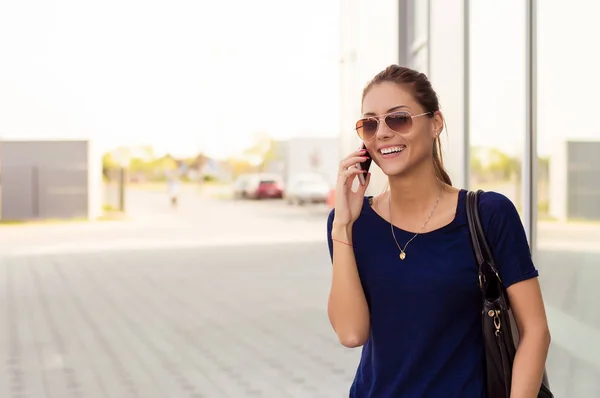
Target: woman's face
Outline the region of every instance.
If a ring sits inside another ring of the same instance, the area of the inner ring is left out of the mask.
[[[441,114],[437,111],[432,119],[431,114],[415,117],[426,112],[407,90],[398,84],[391,82],[385,82],[372,86],[365,95],[362,106],[363,117],[379,119],[379,124],[376,133],[370,137],[364,137],[367,149],[373,160],[387,176],[403,175],[426,162],[432,162],[434,140],[441,131],[443,124]],[[388,124],[397,130],[406,130],[406,128],[398,128],[397,120],[389,119],[387,125],[385,121],[385,115],[390,114],[394,117],[402,118],[405,127],[410,125],[412,118],[412,126],[409,131],[397,132],[391,129]],[[398,114],[394,112],[407,112],[414,117],[409,118],[407,114]]]

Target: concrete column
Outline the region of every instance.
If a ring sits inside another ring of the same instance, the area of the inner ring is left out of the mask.
[[[405,0],[379,0],[375,8],[370,0],[342,0],[341,4],[342,18],[341,22],[342,30],[342,57],[340,61],[341,73],[341,156],[345,156],[350,152],[359,148],[361,142],[354,129],[355,123],[361,116],[361,100],[363,88],[373,76],[391,64],[404,63],[406,42],[405,30],[406,24],[402,22],[407,14],[401,10],[405,7]],[[371,169],[372,174],[371,183],[367,192],[371,195],[380,193],[385,187],[387,183],[387,178],[373,162]]]
[[[445,165],[453,181],[453,185],[460,188],[468,186],[469,149],[468,116],[469,105],[468,100],[468,65],[469,61],[468,46],[468,0],[430,0],[429,77],[440,99],[442,111],[446,119],[448,130],[442,133],[443,152]]]

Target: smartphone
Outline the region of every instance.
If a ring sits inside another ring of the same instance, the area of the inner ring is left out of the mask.
[[[364,185],[366,184],[366,177],[371,165],[372,159],[367,151],[364,155],[368,158],[363,162],[361,162],[357,164],[357,168],[362,169],[360,170],[365,170],[365,173],[362,173],[358,175],[359,180],[363,186]],[[366,150],[366,147],[364,143],[363,143],[360,148],[362,150]]]

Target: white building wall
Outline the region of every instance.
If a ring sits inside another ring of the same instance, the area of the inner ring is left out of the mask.
[[[350,152],[359,148],[361,142],[354,128],[356,122],[361,116],[361,102],[362,90],[371,78],[390,64],[397,64],[399,59],[399,0],[380,0],[375,4],[369,0],[341,0],[341,25],[342,33],[340,69],[341,75],[341,122],[341,156],[345,157]],[[373,162],[371,169],[372,175],[368,193],[373,194],[381,192],[385,187],[387,180],[385,176]]]
[[[382,0],[377,2],[377,8],[369,0],[341,0],[341,26],[342,32],[340,69],[341,77],[340,87],[341,99],[341,157],[358,148],[361,142],[354,129],[355,121],[360,118],[362,90],[371,78],[390,64],[404,64],[428,73],[442,101],[443,111],[451,131],[444,140],[444,155],[446,164],[455,186],[466,187],[466,169],[468,153],[468,141],[465,106],[466,101],[464,71],[465,58],[464,33],[464,0],[422,0]],[[377,166],[372,164],[372,178],[368,194],[376,194],[384,190],[388,180]],[[401,10],[406,14],[401,16]]]
[[[466,92],[465,65],[467,61],[465,43],[465,0],[430,0],[429,53],[429,78],[440,99],[441,110],[446,120],[448,130],[442,133],[442,138],[444,162],[455,187],[467,188],[468,152],[469,141],[468,136],[468,124],[466,120],[468,106]]]

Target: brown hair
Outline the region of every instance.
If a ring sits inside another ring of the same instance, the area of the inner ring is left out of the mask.
[[[363,91],[362,100],[363,101],[368,91],[375,85],[385,82],[393,82],[408,88],[415,99],[422,107],[425,112],[430,112],[428,117],[433,118],[436,112],[440,110],[438,97],[426,75],[411,69],[397,65],[391,65],[376,75],[366,86]],[[451,179],[444,167],[443,163],[441,141],[438,134],[433,145],[433,160],[435,172],[438,179],[449,185],[452,185]]]

